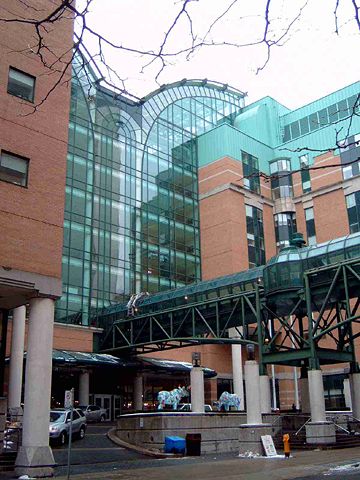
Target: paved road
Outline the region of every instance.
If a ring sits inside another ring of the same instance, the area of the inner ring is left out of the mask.
[[[74,473],[85,473],[89,471],[113,469],[118,463],[140,461],[145,462],[148,458],[134,452],[125,449],[116,445],[107,438],[106,434],[112,426],[111,422],[103,424],[88,424],[85,438],[81,440],[76,439],[72,444],[71,457],[71,471]],[[56,469],[56,476],[64,475],[66,471],[68,450],[66,446],[53,446],[53,452],[55,460],[58,465]]]

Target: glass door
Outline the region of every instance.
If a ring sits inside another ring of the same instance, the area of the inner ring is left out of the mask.
[[[106,410],[106,420],[112,420],[111,415],[112,411],[111,406],[111,400],[112,396],[110,395],[100,395],[96,394],[95,396],[94,394],[94,404]]]

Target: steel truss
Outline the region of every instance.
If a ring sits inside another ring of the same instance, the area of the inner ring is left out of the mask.
[[[257,332],[257,321],[258,313],[257,309],[259,294],[257,289],[246,292],[241,292],[232,295],[190,304],[186,304],[163,310],[139,314],[134,317],[111,318],[111,327],[102,342],[100,348],[103,353],[118,353],[122,352],[143,353],[177,348],[191,345],[208,344],[214,343],[219,344],[257,344],[258,338],[254,339]],[[228,329],[234,327],[236,330],[236,338],[229,338]],[[253,324],[255,328],[250,329],[248,324]]]
[[[357,370],[354,341],[360,334],[359,330],[353,331],[354,324],[360,323],[359,307],[360,303],[360,259],[354,259],[349,261],[315,269],[304,272],[304,288],[297,291],[292,292],[292,303],[286,315],[279,315],[276,311],[276,301],[267,298],[263,299],[259,320],[261,335],[261,348],[263,365],[270,364],[280,364],[298,366],[308,366],[312,368],[318,368],[323,364],[331,364],[343,362],[350,362],[352,370]],[[277,292],[280,302],[282,295],[288,295],[288,292]]]
[[[267,364],[278,364],[316,368],[324,364],[331,364],[343,362],[350,363],[352,371],[358,371],[355,354],[354,342],[360,335],[360,328],[352,328],[360,322],[360,257],[355,259],[310,270],[304,272],[303,288],[287,289],[267,294],[259,284],[251,290],[221,297],[220,292],[217,298],[187,304],[185,298],[183,305],[161,310],[161,304],[157,305],[155,311],[146,311],[146,306],[135,317],[126,317],[124,312],[110,315],[105,319],[108,326],[106,333],[101,340],[100,351],[104,353],[127,354],[137,354],[201,344],[228,344],[259,345],[259,367],[265,372]],[[237,329],[236,335],[229,339],[229,328]]]

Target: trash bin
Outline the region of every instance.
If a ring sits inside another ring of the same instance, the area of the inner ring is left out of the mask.
[[[186,454],[189,456],[200,456],[201,454],[201,434],[197,433],[192,433],[194,434],[186,434]]]

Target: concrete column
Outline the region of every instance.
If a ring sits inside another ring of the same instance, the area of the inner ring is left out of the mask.
[[[82,405],[88,405],[89,403],[89,388],[90,372],[88,371],[82,371],[79,376],[79,404]]]
[[[350,379],[344,379],[344,380],[343,384],[344,388],[345,406],[351,410],[352,410],[351,390]]]
[[[261,413],[264,414],[271,413],[271,401],[270,380],[268,376],[269,375],[260,375],[260,401]]]
[[[240,410],[244,410],[244,398],[243,375],[242,348],[242,345],[238,344],[231,345],[232,357],[233,386],[233,392],[239,396],[240,400]],[[229,330],[229,338],[239,338],[239,333],[234,327]]]
[[[21,306],[13,310],[12,330],[11,347],[10,355],[9,378],[8,407],[12,415],[22,415],[21,401],[22,385],[24,350],[25,326],[26,310],[26,306]]]
[[[257,362],[253,360],[249,360],[245,362],[245,382],[246,394],[247,416],[247,424],[262,424],[262,420],[260,400],[260,384],[259,367]]]
[[[193,367],[190,374],[191,390],[191,402],[192,412],[204,413],[204,373],[202,367]]]
[[[49,443],[49,418],[51,387],[53,330],[54,316],[54,300],[47,298],[35,298],[30,301],[30,308],[25,383],[25,389],[22,445],[19,450],[16,460],[16,475],[27,475],[31,477],[53,476],[54,458]]]
[[[308,378],[303,378],[303,377],[299,379],[300,392],[301,402],[301,412],[304,413],[310,413],[310,404],[309,389],[309,385]]]
[[[137,410],[142,411],[143,409],[143,376],[141,375],[136,375],[135,379],[134,380],[134,409]]]
[[[321,422],[326,422],[325,404],[323,384],[322,371],[320,370],[309,370],[308,373],[309,391],[310,401],[311,421],[312,423]]]
[[[354,373],[349,376],[350,380],[351,393],[352,409],[353,416],[357,419],[360,419],[360,373]]]

